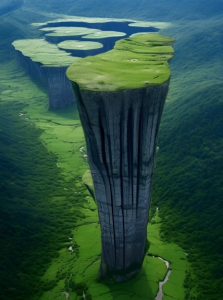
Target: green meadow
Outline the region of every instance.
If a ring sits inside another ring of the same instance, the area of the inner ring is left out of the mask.
[[[144,88],[148,86],[152,86],[161,85],[167,82],[170,78],[170,70],[168,62],[173,57],[174,51],[172,45],[175,40],[156,34],[145,34],[132,37],[132,38],[122,40],[116,43],[114,49],[105,53],[96,56],[83,59],[76,62],[68,68],[67,75],[70,80],[78,85],[81,90],[111,92],[116,92],[121,90],[130,89]]]

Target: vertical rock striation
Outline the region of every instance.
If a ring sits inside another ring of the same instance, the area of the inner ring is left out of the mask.
[[[74,106],[75,102],[75,98],[71,83],[67,80],[66,73],[66,71],[67,67],[44,67],[44,73],[46,76],[47,88],[49,99],[49,106],[50,110],[56,110]]]
[[[85,133],[87,145],[89,162],[93,178],[102,234],[102,257],[101,272],[104,277],[110,274],[118,281],[128,279],[140,270],[145,255],[147,236],[147,228],[151,195],[151,185],[157,137],[160,122],[165,100],[167,95],[170,74],[167,62],[173,54],[171,44],[172,40],[152,35],[145,37],[136,37],[116,44],[116,48],[109,53],[90,59],[82,60],[79,65],[71,67],[68,71],[68,77],[72,80],[78,101],[80,116]],[[132,63],[136,60],[135,52],[137,47],[137,52],[137,64]],[[162,61],[161,57],[165,52],[167,56]],[[150,49],[151,54],[144,54]],[[153,54],[158,51],[157,56]],[[91,75],[92,80],[88,81]]]
[[[147,234],[148,215],[150,203],[151,182],[158,129],[168,88],[168,83],[160,87],[154,87],[131,91],[125,91],[117,93],[92,93],[82,92],[79,96],[79,108],[81,120],[85,131],[90,165],[93,177],[102,233],[103,249],[102,274],[109,272],[118,274],[122,276],[128,276],[140,269],[145,254]]]

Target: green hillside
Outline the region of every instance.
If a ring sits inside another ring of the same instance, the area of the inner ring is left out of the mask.
[[[223,87],[218,84],[204,89],[198,93],[180,103],[176,102],[168,106],[162,125],[156,174],[154,192],[154,204],[162,208],[161,215],[164,220],[163,227],[163,234],[168,240],[172,240],[182,246],[188,254],[188,258],[194,268],[197,278],[191,278],[189,273],[186,284],[189,288],[196,287],[198,292],[197,298],[188,295],[188,299],[206,299],[211,300],[221,299],[223,282],[222,278],[223,274],[222,269],[223,260],[222,255],[223,242],[222,235],[222,229],[223,211],[222,207],[223,177],[223,164],[221,154],[221,150],[223,146],[223,134],[222,130],[223,114]],[[188,293],[193,291],[188,289]]]
[[[223,180],[223,163],[222,159],[223,133],[222,127],[223,117],[223,95],[222,78],[223,72],[221,67],[222,53],[222,21],[218,19],[211,19],[204,22],[193,22],[183,27],[172,29],[176,39],[176,59],[173,64],[173,78],[169,100],[164,113],[159,140],[159,150],[157,160],[157,168],[155,173],[153,205],[161,207],[161,216],[165,219],[162,229],[164,238],[176,242],[184,248],[195,272],[195,277],[189,274],[186,283],[188,290],[188,295],[186,299],[213,300],[221,299],[223,292],[223,261],[222,257],[223,241],[222,237],[223,227],[223,206],[222,202]]]
[[[66,240],[66,237],[75,224],[75,217],[71,211],[73,206],[72,201],[77,201],[74,192],[75,187],[73,183],[65,182],[56,165],[57,160],[55,155],[49,153],[40,140],[41,131],[30,124],[25,118],[24,105],[18,104],[4,104],[0,104],[0,218],[0,226],[1,230],[0,237],[1,241],[0,258],[0,299],[28,299],[32,293],[38,294],[45,287],[41,286],[40,277],[45,267],[57,253]]]
[[[96,16],[106,17],[110,16],[117,17],[137,17],[143,19],[153,19],[162,18],[162,20],[191,19],[203,18],[217,15],[222,13],[223,4],[221,0],[212,0],[211,2],[207,0],[184,0],[180,1],[174,0],[167,1],[163,0],[156,1],[150,0],[132,1],[134,0],[110,0],[102,2],[101,0],[84,0],[86,1],[79,0],[75,1],[71,0],[67,0],[63,4],[63,6],[58,5],[54,0],[39,0],[38,2],[33,0],[26,0],[26,6],[37,9],[49,10],[59,13],[64,13],[78,15],[95,17]]]

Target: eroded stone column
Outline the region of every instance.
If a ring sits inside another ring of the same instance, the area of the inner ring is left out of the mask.
[[[121,278],[131,276],[141,268],[145,253],[147,236],[147,228],[151,194],[151,184],[158,129],[168,88],[168,83],[163,86],[115,93],[80,92],[78,99],[79,110],[86,137],[89,161],[93,177],[101,227],[103,251],[102,258],[102,274],[112,273]]]
[[[115,49],[106,54],[84,59],[77,65],[70,67],[67,74],[73,83],[82,124],[84,129],[87,146],[89,163],[92,174],[95,190],[95,196],[98,207],[102,236],[102,253],[101,272],[103,277],[110,276],[120,281],[130,278],[140,270],[146,253],[147,229],[151,199],[151,186],[157,138],[162,113],[169,86],[170,72],[167,61],[172,57],[173,51],[171,45],[173,40],[156,35],[143,36],[121,41],[116,44]]]

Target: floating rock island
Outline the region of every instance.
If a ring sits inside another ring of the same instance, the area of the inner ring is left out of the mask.
[[[146,251],[148,218],[151,199],[151,186],[158,131],[165,100],[167,95],[170,77],[169,61],[173,58],[174,51],[172,47],[173,40],[157,34],[138,35],[117,42],[113,50],[103,54],[78,60],[68,69],[67,74],[73,85],[84,130],[87,144],[89,162],[94,183],[96,201],[98,206],[99,216],[102,234],[102,252],[101,271],[102,277],[112,277],[117,281],[124,281],[137,274],[142,265]]]
[[[76,100],[70,83],[66,76],[66,70],[68,66],[74,63],[78,59],[103,53],[112,49],[117,41],[122,39],[142,32],[145,33],[157,31],[161,28],[170,26],[168,23],[139,22],[134,20],[96,18],[65,17],[53,20],[43,23],[37,23],[31,24],[38,30],[41,35],[39,39],[32,39],[16,40],[13,44],[20,62],[29,74],[36,82],[48,92],[49,96],[49,108],[55,110],[61,109],[72,106]]]

